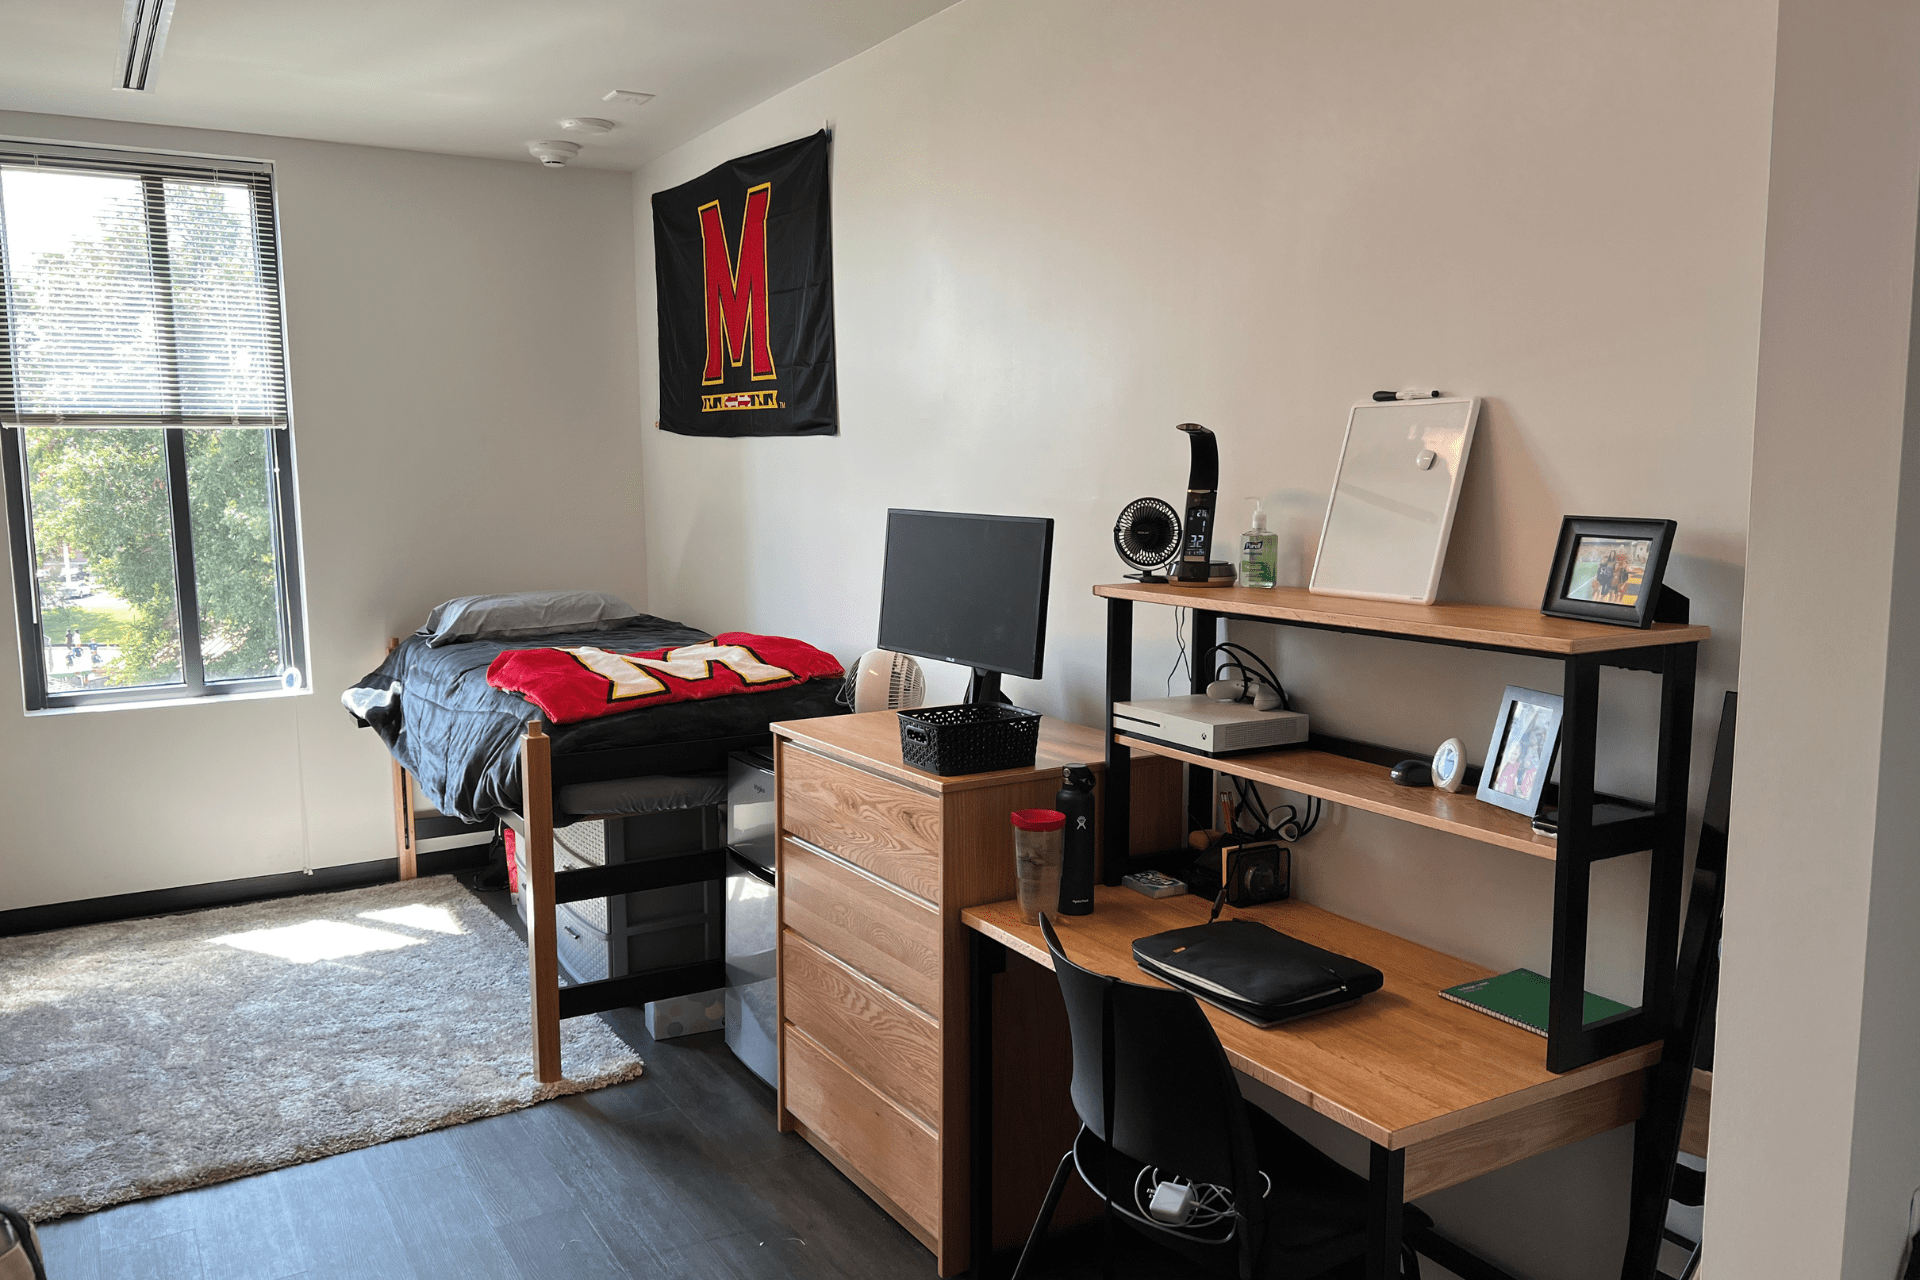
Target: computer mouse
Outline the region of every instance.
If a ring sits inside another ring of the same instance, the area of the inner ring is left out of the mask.
[[[1417,759],[1405,759],[1394,766],[1390,773],[1390,778],[1398,784],[1409,787],[1423,787],[1430,786],[1432,782],[1431,762]]]

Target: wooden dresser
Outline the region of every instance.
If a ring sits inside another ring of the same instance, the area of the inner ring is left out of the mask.
[[[968,1268],[968,997],[964,909],[1015,896],[1010,810],[1052,806],[1065,764],[1089,764],[1100,779],[1104,741],[1100,731],[1048,718],[1034,767],[943,779],[903,765],[896,714],[881,712],[774,724],[779,829],[780,1129],[798,1132],[936,1254],[941,1276]],[[1134,765],[1132,838],[1137,853],[1169,848],[1181,839],[1178,764],[1150,758]]]

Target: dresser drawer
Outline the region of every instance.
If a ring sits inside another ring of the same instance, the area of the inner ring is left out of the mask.
[[[781,938],[781,976],[785,1017],[884,1094],[936,1130],[940,1123],[940,1035],[935,1020],[789,930]]]
[[[866,1083],[798,1027],[784,1026],[784,1107],[855,1170],[917,1222],[929,1236],[939,1238],[941,1169],[938,1138],[901,1108]]]
[[[788,838],[782,842],[779,886],[782,923],[831,955],[932,1015],[940,1008],[940,931],[938,913],[918,899]]]
[[[926,900],[938,902],[940,890],[941,809],[938,798],[790,745],[782,749],[780,782],[785,830],[833,853]]]

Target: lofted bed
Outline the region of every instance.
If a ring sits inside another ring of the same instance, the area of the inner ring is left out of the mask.
[[[560,904],[724,879],[724,848],[556,871],[553,831],[575,823],[629,817],[656,803],[662,780],[723,772],[732,752],[770,750],[770,722],[840,713],[841,676],[829,657],[775,687],[743,686],[728,695],[652,702],[610,684],[607,699],[628,704],[569,723],[553,724],[534,701],[490,684],[486,676],[503,653],[537,650],[625,654],[707,644],[715,637],[676,622],[638,614],[593,627],[526,635],[435,636],[432,618],[423,633],[390,641],[386,661],[342,696],[350,713],[381,736],[393,757],[395,839],[401,879],[416,877],[420,842],[435,835],[487,831],[497,820],[523,844],[535,1076],[543,1084],[562,1079],[559,1023],[563,1019],[710,990],[726,984],[723,959],[669,965],[563,985],[557,939]],[[422,820],[420,800],[425,799],[440,816]]]

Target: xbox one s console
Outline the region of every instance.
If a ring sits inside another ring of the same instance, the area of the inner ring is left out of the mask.
[[[1112,726],[1115,731],[1163,745],[1208,756],[1223,756],[1302,743],[1308,739],[1308,717],[1299,711],[1259,710],[1249,703],[1218,701],[1203,694],[1160,699],[1113,703]]]

